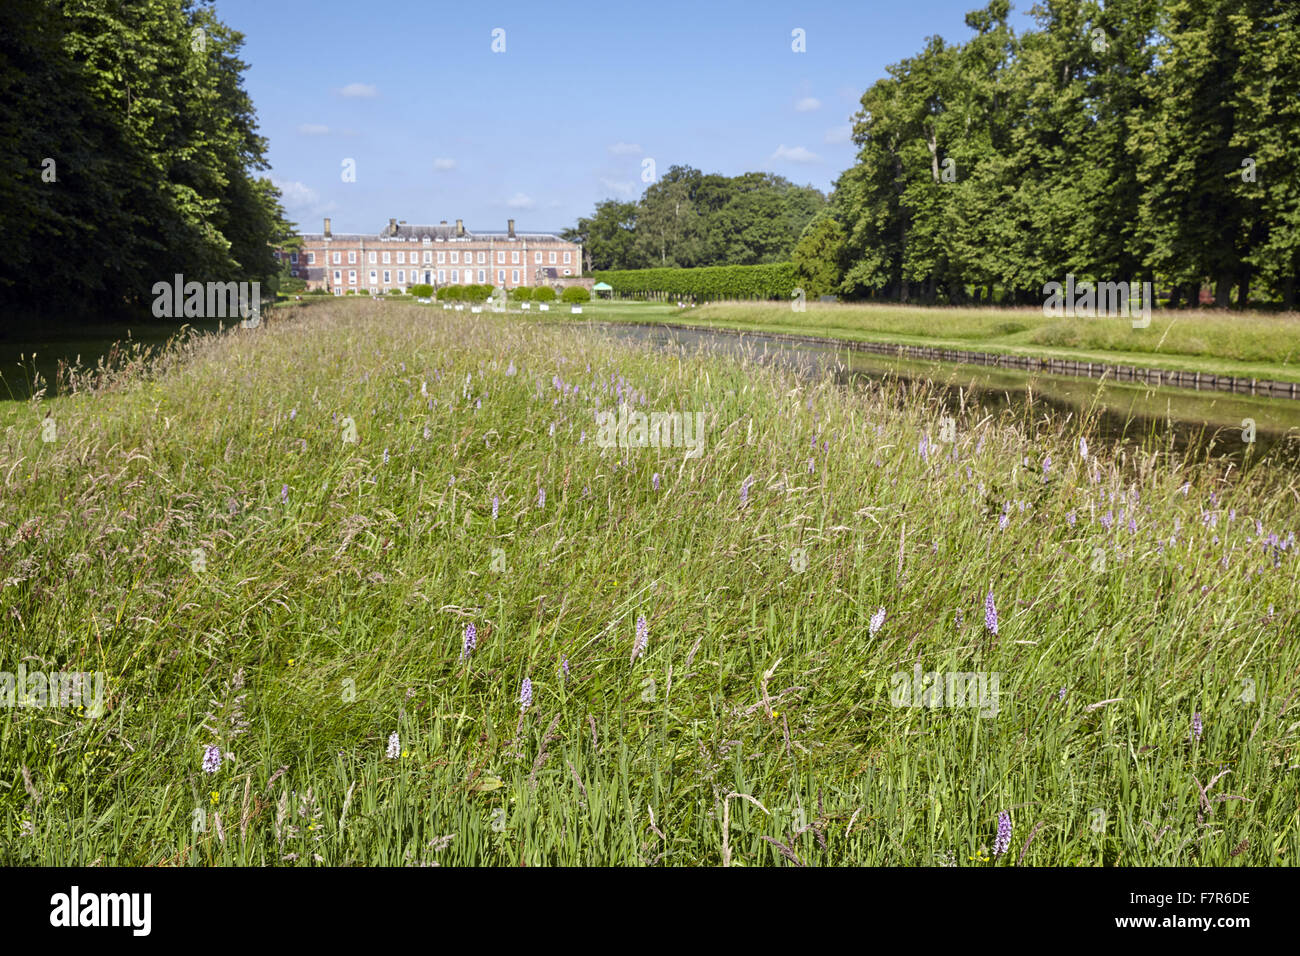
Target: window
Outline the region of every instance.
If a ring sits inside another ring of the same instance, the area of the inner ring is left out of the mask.
[[[563,260],[565,264],[571,264],[571,253],[566,251],[564,254],[564,260]]]
[[[557,261],[555,252],[549,252],[549,263],[553,265]]]
[[[565,269],[563,273],[565,276],[569,276],[571,274],[571,270],[567,269]]]
[[[298,262],[298,254],[294,251],[291,255],[291,262],[296,265]]]
[[[539,250],[538,252],[535,252],[535,264],[539,265],[543,262],[542,254]]]
[[[405,270],[397,270],[397,280],[400,286],[405,283]],[[413,278],[415,274],[413,270],[412,274]]]
[[[519,252],[515,249],[511,254],[511,260],[512,264],[518,264],[520,260],[519,257]]]
[[[276,260],[280,260],[282,257],[282,253],[278,250],[273,251],[273,255]]]
[[[480,269],[478,272],[478,282],[482,283],[486,280],[486,275],[485,270]]]
[[[348,264],[355,264],[357,261],[357,255],[356,251],[348,251]]]
[[[405,260],[405,252],[397,252],[397,264],[404,264]]]
[[[387,270],[383,270],[383,281],[385,285],[391,282],[391,273]]]
[[[446,253],[440,250],[437,255],[437,260],[438,264],[445,264],[446,258]]]
[[[426,264],[431,264],[433,260],[432,259],[432,251],[425,251],[423,254],[423,262]]]
[[[486,256],[485,252],[481,251],[478,254],[477,262],[480,264],[484,264],[486,261]]]
[[[497,280],[498,284],[504,284],[505,278],[505,270],[498,270],[497,275]]]
[[[377,280],[377,274],[375,270],[371,270],[369,274],[370,282],[373,285]]]
[[[343,290],[340,286],[333,289],[333,294],[337,296],[341,296],[343,294]]]
[[[439,284],[443,284],[446,280],[445,275],[446,275],[445,270],[438,270],[438,280]]]
[[[334,252],[333,255],[332,260],[334,264],[341,264],[341,254],[338,252]]]
[[[333,273],[333,279],[335,283],[341,283],[341,270],[335,270]]]
[[[458,251],[452,251],[450,255],[452,264],[457,264],[459,255]]]
[[[455,269],[451,269],[451,283],[455,284],[459,284],[459,270]]]
[[[383,264],[390,264],[391,260],[391,254],[388,252],[383,252]]]
[[[309,265],[315,265],[316,259],[315,252],[308,252],[308,261],[307,259]]]
[[[349,270],[348,276],[348,280],[349,284],[354,285],[357,283],[357,272],[354,270]]]
[[[512,276],[511,280],[512,284],[518,284],[519,280],[519,270],[512,270]]]
[[[499,251],[497,254],[497,260],[498,264],[505,264],[505,255],[504,251]]]
[[[371,251],[368,256],[368,260],[370,264],[376,264],[377,260],[377,252]]]

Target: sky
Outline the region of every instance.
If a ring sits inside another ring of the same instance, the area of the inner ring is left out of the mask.
[[[377,232],[392,218],[423,224],[463,219],[469,230],[501,230],[512,217],[521,232],[554,232],[572,225],[603,199],[633,200],[674,163],[729,175],[762,170],[829,192],[836,177],[855,160],[849,130],[862,94],[891,64],[920,52],[930,34],[956,44],[971,35],[963,16],[983,0],[860,0],[780,2],[769,0],[666,0],[638,3],[543,0],[531,3],[427,0],[312,0],[215,0],[218,18],[244,35],[245,82],[269,146],[270,172],[290,217],[306,232],[319,232],[327,215],[335,232]],[[1029,26],[1029,0],[1013,2],[1012,25],[1019,33]]]

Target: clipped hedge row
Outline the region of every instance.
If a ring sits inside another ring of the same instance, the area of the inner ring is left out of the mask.
[[[595,279],[610,284],[616,294],[623,296],[688,296],[698,300],[723,299],[788,299],[799,284],[793,263],[778,263],[768,265],[703,267],[699,268],[655,268],[635,270],[615,270],[594,272]]]
[[[461,285],[447,285],[438,290],[437,297],[439,301],[457,301],[480,302],[486,301],[492,294],[494,287],[489,284],[475,284]]]

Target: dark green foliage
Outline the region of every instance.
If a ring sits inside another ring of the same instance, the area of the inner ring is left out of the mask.
[[[253,107],[243,87],[242,37],[218,21],[210,7],[187,0],[8,0],[0,6],[0,223],[0,307],[10,322],[27,312],[73,320],[129,315],[149,308],[154,284],[182,273],[188,281],[260,281],[268,299],[280,284],[272,247],[291,248],[292,225],[284,221],[278,191],[257,172],[266,169],[266,141],[257,134]]]
[[[591,296],[589,290],[580,286],[571,286],[564,289],[561,295],[562,301],[568,303],[580,303],[590,301]]]
[[[839,177],[830,203],[845,232],[844,247],[826,241],[822,254],[803,248],[797,258],[804,277],[834,274],[840,263],[828,260],[824,274],[811,259],[844,254],[840,293],[959,303],[970,301],[1042,302],[1042,285],[1073,273],[1080,279],[1155,283],[1192,302],[1203,284],[1214,284],[1218,304],[1227,305],[1234,286],[1243,305],[1248,291],[1261,300],[1292,306],[1300,256],[1300,41],[1296,4],[1279,0],[1058,0],[1034,7],[1037,28],[1017,37],[1007,24],[1007,0],[994,0],[966,18],[977,35],[954,47],[933,36],[919,55],[901,61],[863,95],[854,128],[858,162]],[[1243,164],[1254,165],[1254,182],[1243,178]]]
[[[539,286],[534,289],[532,293],[532,301],[547,302],[554,301],[556,297],[554,289],[548,286]]]
[[[598,204],[593,217],[580,219],[576,227],[564,231],[563,237],[583,244],[585,272],[671,266],[684,267],[782,262],[788,260],[795,241],[809,222],[827,205],[824,195],[810,186],[797,186],[773,174],[753,172],[734,177],[703,173],[690,167],[673,166],[660,180],[648,187],[638,202],[605,201]]]
[[[514,301],[529,301],[532,296],[532,288],[525,286],[518,286],[510,291],[510,299]]]
[[[413,296],[420,298],[429,298],[433,296],[434,292],[433,285],[421,283],[417,283],[408,287],[408,293]]]

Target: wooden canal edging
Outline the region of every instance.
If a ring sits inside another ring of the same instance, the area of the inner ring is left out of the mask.
[[[1050,358],[1043,358],[910,345],[854,341],[826,337],[777,332],[761,332],[675,323],[657,323],[646,326],[698,332],[723,333],[737,336],[752,335],[768,338],[893,356],[1037,371],[1053,374],[1098,378],[1107,376],[1116,381],[1140,383],[1156,387],[1178,387],[1200,391],[1213,390],[1271,398],[1300,399],[1300,383],[1240,378],[1207,373]]]

